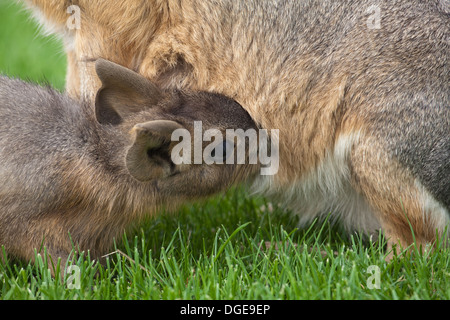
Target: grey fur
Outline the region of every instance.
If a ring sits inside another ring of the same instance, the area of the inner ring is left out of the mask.
[[[125,159],[133,143],[133,127],[141,123],[152,124],[153,120],[176,121],[179,126],[191,130],[194,121],[203,121],[204,129],[257,128],[246,111],[234,101],[216,94],[200,92],[161,91],[157,99],[139,100],[140,96],[128,90],[126,103],[133,107],[120,106],[122,110],[120,124],[115,120],[109,123],[97,121],[93,107],[86,103],[79,103],[49,87],[45,88],[18,80],[0,76],[0,245],[4,245],[8,254],[26,259],[34,259],[33,251],[45,246],[54,259],[60,257],[66,262],[72,248],[90,252],[96,259],[112,247],[113,239],[120,236],[123,231],[146,216],[152,215],[166,203],[170,209],[178,203],[204,197],[228,187],[235,182],[241,169],[250,170],[237,165],[196,165],[180,168],[173,166],[174,171],[169,175],[161,174],[153,180],[144,182],[138,181],[130,175]],[[126,69],[102,60],[99,64],[111,71],[117,82],[111,86],[107,82],[98,96],[107,96],[128,85],[121,83],[125,74],[130,79],[142,84],[141,89],[158,90],[149,81]],[[158,131],[153,131],[150,125],[149,137],[159,143],[151,154],[144,153],[145,160],[156,170],[170,163],[170,137],[160,136]],[[97,105],[96,109],[110,107]]]

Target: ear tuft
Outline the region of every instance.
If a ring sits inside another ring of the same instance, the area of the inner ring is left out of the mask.
[[[130,174],[139,181],[143,182],[165,177],[171,174],[172,166],[170,152],[168,147],[171,141],[172,132],[178,129],[184,129],[184,127],[174,121],[158,120],[136,125],[133,129],[135,136],[135,140],[132,146],[127,153],[126,162],[126,166]]]
[[[164,97],[163,92],[156,86],[143,76],[129,69],[109,61],[102,59],[98,59],[96,63],[96,71],[102,83],[102,87],[98,92],[96,97],[95,108],[97,119],[101,124],[109,124],[116,125],[121,123],[123,118],[130,114],[139,112],[148,107],[158,104]]]

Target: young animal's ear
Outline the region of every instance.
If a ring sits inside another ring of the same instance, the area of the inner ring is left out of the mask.
[[[116,125],[121,123],[123,118],[129,114],[141,111],[145,108],[156,104],[163,99],[163,92],[146,78],[131,70],[106,60],[100,59],[96,63],[96,71],[102,83],[102,87],[98,92],[96,98],[95,107],[97,120],[102,124],[111,124]]]
[[[171,160],[171,156],[169,148],[171,141],[172,133],[178,129],[186,129],[177,122],[162,120],[158,120],[136,125],[133,130],[135,135],[134,143],[127,153],[126,162],[126,166],[130,174],[139,181],[143,182],[165,177],[169,176],[173,174],[174,166]]]

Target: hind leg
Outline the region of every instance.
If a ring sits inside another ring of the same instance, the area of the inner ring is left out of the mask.
[[[365,197],[373,210],[382,227],[383,232],[388,240],[388,245],[391,257],[396,246],[406,249],[416,242],[418,249],[423,249],[435,243],[437,234],[443,234],[448,221],[448,214],[442,205],[433,200],[432,196],[422,187],[420,183],[410,172],[393,158],[376,139],[364,137],[353,149],[351,156],[352,183]]]
[[[48,219],[41,218],[39,221],[28,220],[21,223],[16,223],[8,228],[2,235],[4,239],[2,243],[8,256],[35,264],[37,255],[41,256],[43,262],[47,264],[45,267],[49,269],[54,276],[57,271],[58,260],[61,259],[60,266],[61,275],[64,273],[64,269],[72,251],[72,247],[68,233],[63,230],[60,225],[53,223]],[[0,261],[3,257],[3,251],[0,251]]]

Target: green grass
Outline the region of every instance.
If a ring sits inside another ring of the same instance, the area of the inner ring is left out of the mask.
[[[13,0],[0,0],[0,69],[1,73],[14,77],[18,77],[40,83],[48,82],[59,89],[63,89],[65,84],[65,77],[66,61],[62,44],[53,37],[42,37],[39,31],[40,29],[33,21],[28,13],[20,8]]]
[[[245,189],[233,189],[227,193],[204,202],[185,206],[172,215],[163,213],[143,223],[137,230],[117,242],[117,252],[111,254],[103,266],[82,256],[75,263],[80,272],[80,288],[73,287],[74,282],[51,277],[40,258],[36,264],[10,260],[0,264],[0,300],[31,299],[35,300],[100,299],[116,300],[123,299],[193,299],[197,300],[226,299],[278,299],[295,300],[346,299],[350,300],[423,299],[450,299],[450,252],[448,248],[435,251],[426,256],[417,254],[385,263],[384,238],[367,243],[355,236],[350,238],[325,223],[317,223],[305,230],[297,230],[289,212],[263,198],[247,195]],[[40,36],[35,25],[9,1],[0,0],[0,72],[41,82],[46,79],[61,90],[64,86],[65,63],[60,43]],[[374,267],[379,271],[379,288],[371,287],[373,276],[368,270]],[[272,244],[268,249],[266,243]]]

